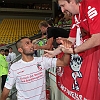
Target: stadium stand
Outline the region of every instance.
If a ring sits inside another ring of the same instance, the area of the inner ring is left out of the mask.
[[[5,19],[1,22],[0,27],[0,44],[2,45],[7,44],[11,44],[15,42],[20,38],[24,36],[28,36],[29,37],[33,36],[38,33],[39,33],[39,30],[38,25],[41,20],[37,20],[23,19]]]

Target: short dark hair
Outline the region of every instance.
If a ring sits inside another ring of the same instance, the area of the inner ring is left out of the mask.
[[[4,51],[4,49],[0,49],[0,52]]]
[[[9,53],[9,49],[4,49],[6,50],[4,51]]]
[[[21,40],[25,39],[26,38],[31,39],[27,37],[21,37],[18,41],[17,40],[15,44],[17,49],[21,47]]]
[[[9,49],[14,49],[11,47],[9,47]]]

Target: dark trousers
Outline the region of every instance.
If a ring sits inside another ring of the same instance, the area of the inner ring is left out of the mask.
[[[2,75],[1,78],[2,76],[2,81],[1,86],[2,92],[6,81],[7,75]]]

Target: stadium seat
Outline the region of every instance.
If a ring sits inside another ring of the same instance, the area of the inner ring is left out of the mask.
[[[39,31],[38,25],[41,20],[37,20],[23,19],[5,19],[1,22],[0,27],[0,44],[7,44],[16,42],[18,39],[24,36],[26,36],[31,37],[35,35],[33,34],[37,34]]]

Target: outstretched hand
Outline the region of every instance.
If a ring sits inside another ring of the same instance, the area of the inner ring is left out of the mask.
[[[63,49],[61,49],[64,53],[69,54],[73,54],[73,48],[69,47],[70,48],[66,48],[64,45],[60,45],[60,47]]]
[[[63,47],[70,48],[71,48],[73,44],[72,43],[71,41],[70,41],[66,38],[59,37],[55,40],[57,40],[63,45],[65,46]]]
[[[37,44],[34,44],[34,50],[38,50],[39,49]]]
[[[55,56],[54,53],[54,51],[44,50],[46,52],[43,56],[47,57],[52,58]]]
[[[72,49],[73,43],[65,38],[62,38],[60,37],[58,38],[60,42],[62,45],[59,46],[62,47],[62,51],[65,53],[72,54],[73,52],[73,47]]]

